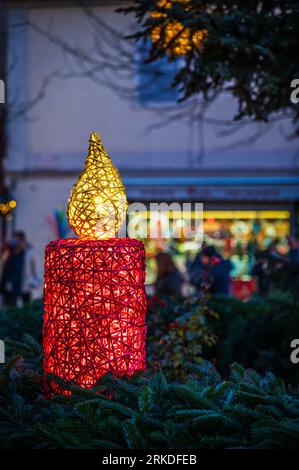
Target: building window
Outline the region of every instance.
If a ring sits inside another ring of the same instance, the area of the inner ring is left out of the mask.
[[[172,103],[176,101],[179,95],[178,90],[173,87],[172,84],[178,69],[177,65],[177,61],[169,62],[166,58],[162,58],[151,63],[146,63],[145,61],[148,56],[149,49],[149,45],[144,45],[138,47],[138,64],[137,71],[138,75],[137,92],[137,99],[141,104]]]

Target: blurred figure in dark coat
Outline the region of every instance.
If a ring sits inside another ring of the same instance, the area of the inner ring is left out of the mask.
[[[264,295],[268,294],[270,286],[269,267],[269,253],[266,251],[258,251],[256,254],[256,261],[254,266],[252,270],[252,274],[256,281],[257,290],[260,295]]]
[[[223,259],[213,246],[207,246],[200,251],[189,270],[191,283],[200,290],[207,290],[213,294],[228,295],[230,294],[231,280],[229,274],[232,268],[230,260]]]
[[[0,291],[2,295],[4,306],[16,306],[19,298],[24,303],[28,303],[31,299],[31,290],[38,285],[40,281],[38,279],[34,255],[31,245],[27,241],[25,233],[21,231],[15,231],[12,236],[12,238],[8,241],[6,249],[4,250],[0,259]]]
[[[288,258],[291,264],[292,263],[298,263],[299,265],[299,234],[297,233],[296,235],[289,238],[289,247]]]
[[[155,291],[156,295],[160,296],[165,295],[181,295],[182,293],[183,278],[181,274],[175,265],[171,256],[167,253],[159,252],[156,257],[157,267],[158,272],[157,279],[155,285]]]

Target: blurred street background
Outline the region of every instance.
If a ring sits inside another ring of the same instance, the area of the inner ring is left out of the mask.
[[[10,8],[1,10],[1,48],[0,75],[5,82],[6,102],[1,108],[0,176],[1,202],[1,236],[2,250],[16,231],[23,232],[35,253],[36,279],[42,279],[45,246],[50,240],[74,236],[68,226],[65,213],[70,191],[83,167],[90,132],[97,130],[122,177],[129,202],[202,202],[204,206],[204,240],[207,245],[212,245],[220,256],[231,261],[232,294],[247,299],[257,287],[258,279],[253,272],[259,253],[267,251],[286,260],[291,249],[298,250],[299,182],[299,157],[297,141],[291,138],[294,131],[291,119],[254,122],[250,119],[233,121],[238,102],[228,93],[220,93],[206,104],[199,96],[178,104],[179,93],[172,85],[180,59],[168,62],[164,57],[154,62],[145,61],[150,45],[126,39],[138,29],[134,15],[117,12],[117,8],[129,5],[126,1],[94,1],[83,7],[72,1],[57,2],[53,1],[9,1]],[[188,267],[200,249],[196,241],[172,238],[168,239],[145,240],[147,255],[147,289],[153,292],[158,273],[156,257],[159,252],[169,253],[185,280]],[[41,296],[42,282],[34,284],[34,296]],[[185,221],[178,217],[173,223],[182,226]]]

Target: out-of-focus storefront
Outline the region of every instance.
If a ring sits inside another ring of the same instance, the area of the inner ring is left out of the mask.
[[[275,241],[277,251],[284,256],[288,250],[288,237],[290,233],[290,211],[283,210],[253,211],[223,211],[208,210],[203,212],[203,241],[209,245],[213,245],[224,258],[230,258],[233,265],[231,276],[235,278],[248,279],[251,274],[255,258],[256,251],[266,249]],[[152,284],[155,280],[156,275],[154,258],[159,251],[165,251],[171,253],[179,269],[184,272],[187,259],[194,257],[200,248],[202,241],[182,236],[173,238],[174,233],[178,234],[180,230],[187,223],[186,216],[182,214],[177,218],[175,214],[171,214],[171,219],[167,224],[169,228],[169,237],[149,238],[144,238],[148,259],[148,270],[147,283]],[[148,233],[150,233],[150,211],[141,217],[147,217]],[[195,218],[196,214],[192,212],[190,217]],[[160,218],[156,223],[161,223]]]
[[[130,200],[141,201],[149,207],[150,202],[177,202],[190,201],[203,203],[202,223],[203,241],[209,245],[213,245],[222,256],[231,260],[233,267],[231,275],[235,280],[235,285],[238,286],[238,281],[250,282],[257,251],[266,249],[275,242],[275,249],[282,255],[286,255],[288,251],[288,237],[295,227],[298,220],[299,178],[289,177],[275,177],[195,178],[161,177],[153,179],[149,178],[139,179],[128,178],[125,182]],[[147,284],[151,285],[155,282],[156,274],[155,256],[160,251],[166,251],[170,253],[179,269],[184,272],[187,260],[193,257],[199,251],[201,242],[188,237],[173,235],[180,233],[180,228],[185,226],[184,214],[172,212],[169,222],[169,237],[153,238],[149,236],[144,239],[147,253],[148,265]],[[194,211],[185,216],[194,219],[199,216]],[[150,224],[150,214],[149,209],[144,215]]]

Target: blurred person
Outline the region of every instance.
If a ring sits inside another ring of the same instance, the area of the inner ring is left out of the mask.
[[[254,267],[256,259],[256,253],[258,252],[259,248],[259,244],[257,239],[255,235],[253,234],[249,240],[247,244],[248,264],[248,269],[249,273],[251,273]]]
[[[269,264],[269,271],[271,275],[277,270],[285,268],[289,261],[288,257],[284,255],[283,256],[279,250],[280,239],[275,239],[269,246],[266,251],[267,256]]]
[[[277,255],[281,256],[280,255],[278,247],[279,245],[279,240],[280,239],[276,238],[269,244],[266,251],[268,252],[270,256],[274,256],[274,258]]]
[[[201,280],[202,274],[202,267],[200,257],[200,250],[196,255],[194,259],[192,260],[188,254],[186,262],[186,268],[189,278],[190,283],[194,286],[199,289],[200,287]],[[207,243],[205,241],[202,243],[201,250],[202,250],[207,247]]]
[[[208,246],[200,251],[199,257],[201,265],[202,273],[202,281],[206,289],[213,294],[228,295],[230,294],[231,282],[230,274],[229,274],[232,269],[232,264],[230,260],[223,259],[213,246]]]
[[[193,262],[189,267],[190,282],[199,290],[211,291],[211,293],[228,295],[230,291],[231,280],[229,274],[232,268],[231,261],[223,259],[213,246],[209,246],[205,245],[202,249],[196,256]]]
[[[176,267],[170,254],[161,252],[156,255],[157,270],[158,272],[157,279],[155,285],[155,291],[156,295],[160,296],[165,295],[182,295],[183,277],[180,272]]]
[[[31,298],[32,289],[37,286],[39,282],[36,271],[36,266],[32,246],[27,242],[25,233],[22,231],[15,231],[12,236],[11,240],[8,241],[7,246],[2,255],[0,261],[1,278],[0,285],[0,291],[3,297],[3,302],[5,306],[13,306],[17,305],[18,299],[22,299],[23,303],[27,303],[30,302]]]
[[[289,238],[288,242],[289,246],[288,258],[290,262],[291,263],[298,264],[299,262],[299,233],[298,233],[294,236]]]
[[[202,272],[202,268],[203,268],[201,264],[199,253],[195,256],[194,260],[191,260],[188,256],[186,263],[186,268],[189,278],[190,283],[199,289],[200,287]]]
[[[252,270],[252,276],[256,279],[257,290],[260,295],[266,295],[269,291],[270,286],[269,273],[269,256],[267,251],[258,251],[256,254],[256,261],[254,266]]]
[[[252,275],[255,277],[259,294],[264,295],[268,294],[273,286],[273,283],[277,285],[277,280],[281,279],[288,276],[290,264],[289,260],[287,256],[281,255],[277,249],[278,242],[276,241],[269,246],[266,250],[258,252],[256,256],[256,262],[252,272]]]
[[[15,274],[15,270],[12,261],[11,261],[13,256],[15,247],[11,239],[6,242],[5,241],[3,251],[0,258],[0,292],[2,296],[2,304],[5,306],[10,306],[14,305],[14,301],[15,297],[13,289],[14,280]]]

